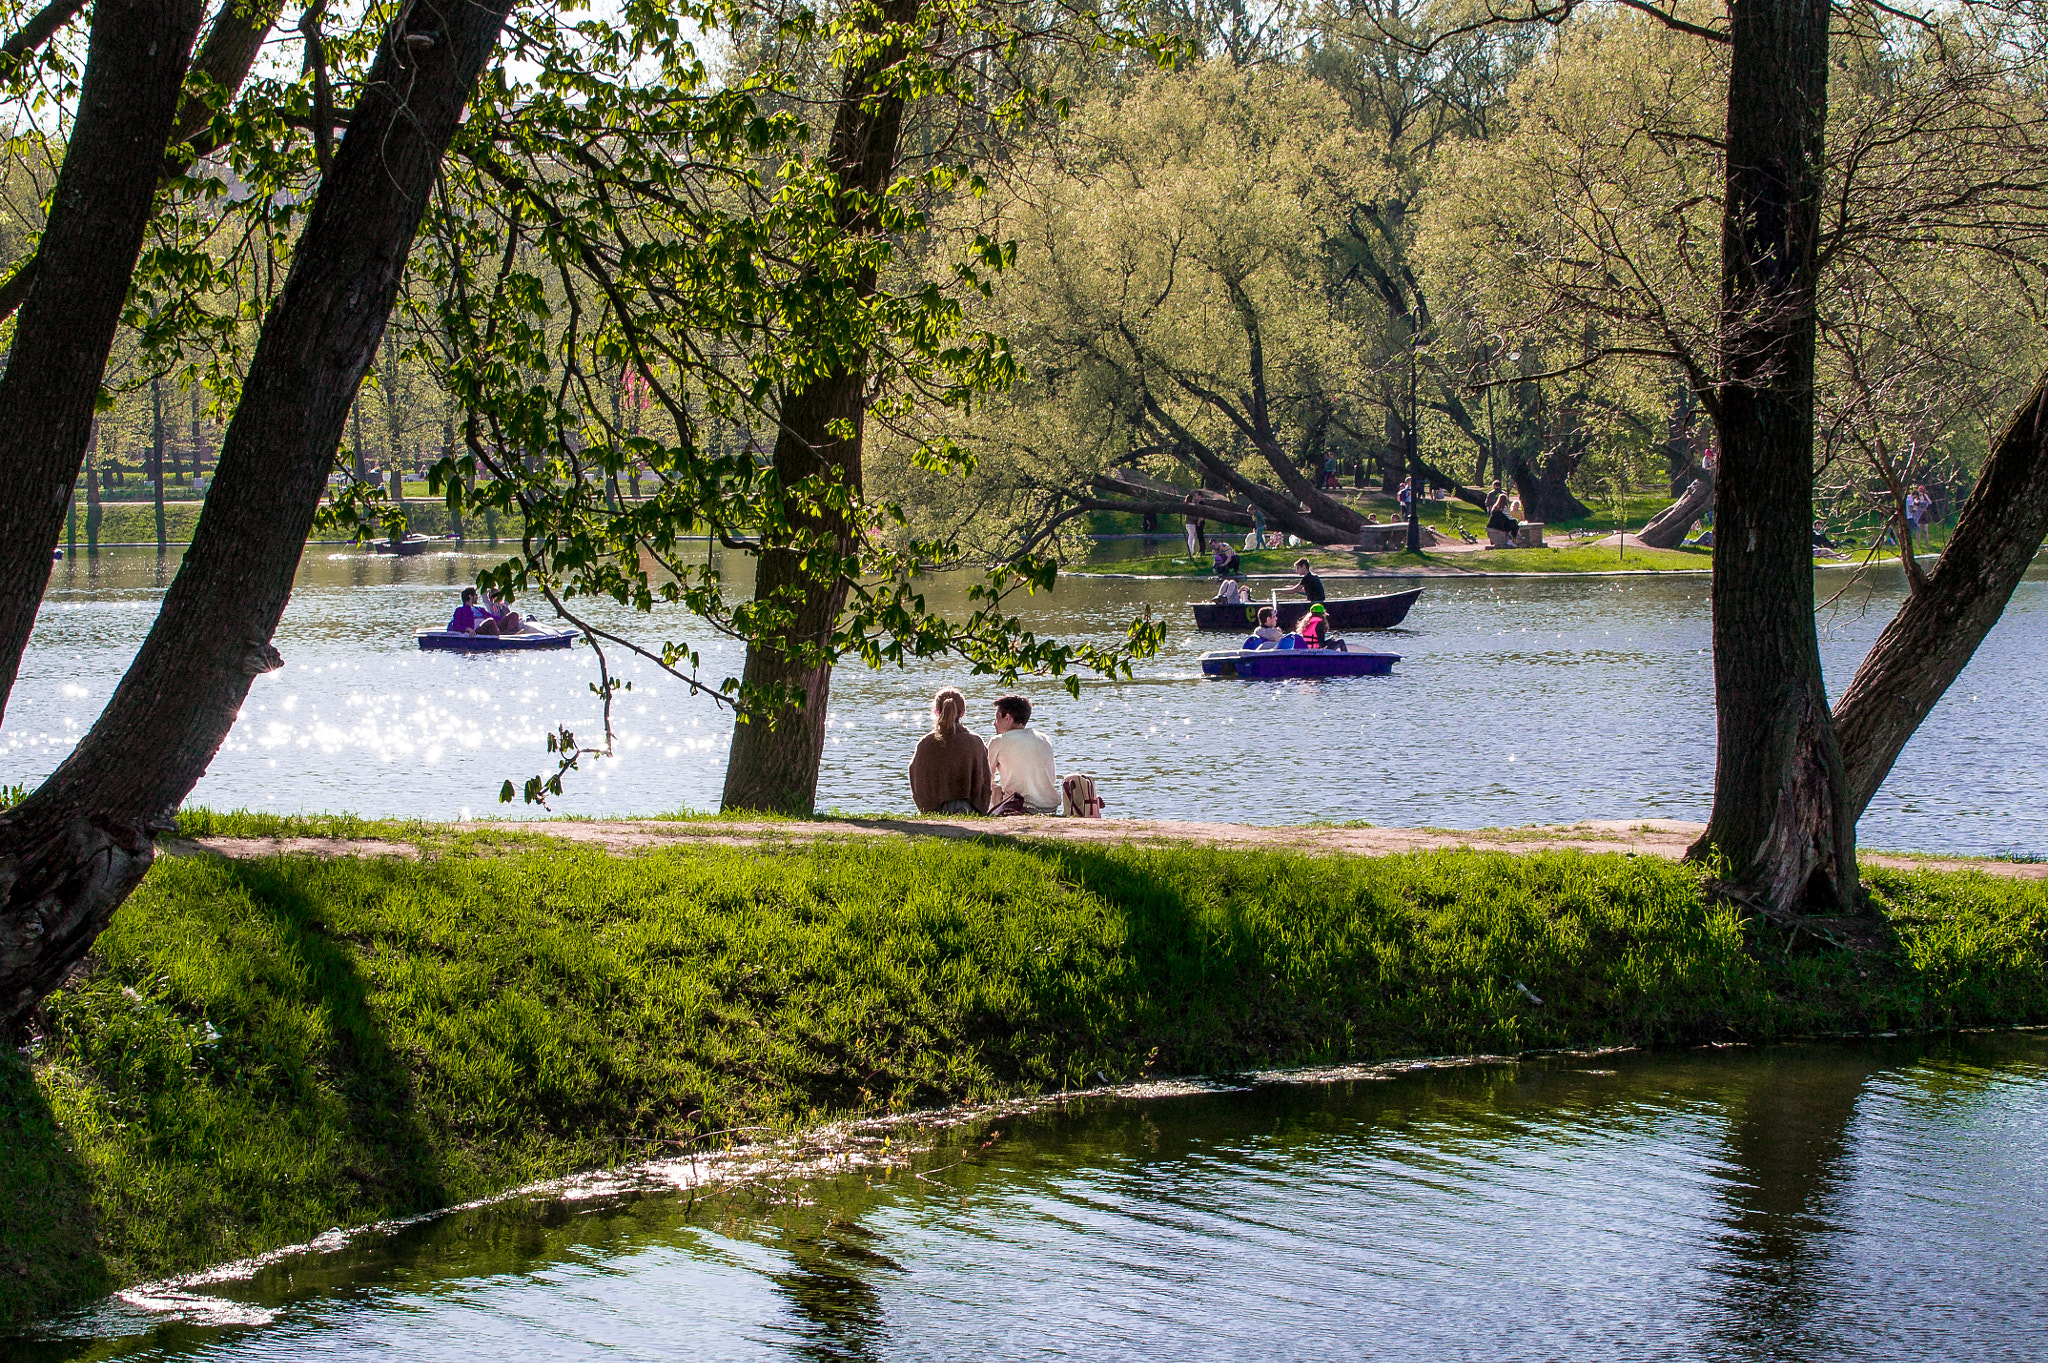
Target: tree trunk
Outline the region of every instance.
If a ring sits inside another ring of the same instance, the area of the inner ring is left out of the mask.
[[[206,453],[203,420],[203,410],[202,389],[196,381],[191,388],[191,470],[195,485],[202,475]]]
[[[1821,203],[1829,12],[1828,0],[1733,0],[1723,248],[1722,380],[1715,412],[1721,445],[1712,589],[1717,721],[1716,786],[1710,822],[1692,855],[1722,857],[1729,884],[1777,911],[1846,909],[1858,901],[1853,812],[1823,681],[1815,626],[1811,556],[1816,247]]]
[[[1867,655],[1833,712],[1848,784],[1849,817],[1859,817],[1888,774],[1908,739],[1966,664],[1998,618],[2048,533],[2048,377],[2043,377],[2000,434],[1944,552],[1933,569],[1912,584],[1910,596]]]
[[[1715,499],[1711,475],[1697,478],[1675,502],[1645,524],[1638,537],[1640,543],[1650,548],[1671,549],[1680,545],[1692,524],[1712,508]]]
[[[89,555],[97,555],[99,529],[103,515],[100,495],[101,487],[101,474],[93,438],[89,436],[86,473],[86,489],[87,511],[86,517],[87,549]]]
[[[1571,490],[1567,481],[1579,460],[1563,452],[1554,452],[1537,468],[1526,462],[1516,462],[1511,476],[1517,495],[1522,499],[1525,519],[1546,524],[1555,524],[1588,516],[1592,512]]]
[[[152,423],[152,440],[150,470],[153,493],[156,542],[159,555],[164,554],[167,548],[164,497],[165,431],[161,379],[153,379],[151,383]]]
[[[735,726],[721,807],[809,814],[814,809],[831,675],[831,661],[798,650],[828,648],[849,586],[836,565],[820,569],[800,549],[767,546],[759,557],[754,607],[757,622],[774,621],[780,628],[751,636],[742,680],[748,688],[787,689],[802,700],[757,710]],[[894,174],[905,101],[887,81],[888,68],[902,57],[899,42],[887,40],[847,68],[825,164],[838,179],[838,220],[855,236],[880,231],[875,207]],[[849,356],[832,365],[806,388],[785,395],[774,453],[771,492],[840,486],[859,504],[866,357]],[[836,542],[842,557],[854,548],[843,515],[823,509],[800,518],[799,530]],[[922,0],[882,0],[865,24],[869,32],[914,21]],[[849,285],[858,300],[871,296],[877,284],[872,270],[863,269]]]
[[[0,546],[0,715],[11,690],[49,578],[53,554],[91,432],[97,394],[146,227],[191,45],[203,13],[199,0],[111,1],[94,7],[77,111],[37,252],[37,272],[16,317],[14,338],[0,386]]]
[[[444,441],[442,455],[443,460],[452,463],[455,452],[455,437],[452,411],[444,413],[443,430]],[[450,506],[450,530],[457,543],[463,542],[465,535],[462,513],[459,506]]]
[[[1695,453],[1691,433],[1699,413],[1699,404],[1689,381],[1681,374],[1674,378],[1671,410],[1667,417],[1667,432],[1663,447],[1666,459],[1670,495],[1677,499],[1703,472]]]
[[[437,35],[431,45],[384,41],[355,103],[351,126],[317,195],[285,287],[262,331],[197,531],[148,637],[96,725],[43,785],[0,819],[0,1032],[11,1031],[83,954],[152,860],[152,838],[204,771],[239,713],[252,677],[281,663],[268,641],[283,610],[353,398],[372,359],[441,159],[509,9],[510,0],[454,6],[442,0],[416,0],[402,15],[412,31]]]
[[[391,468],[403,471],[402,445],[403,441],[403,421],[398,390],[400,379],[398,347],[395,335],[387,328],[383,342],[382,392],[386,431],[387,457]]]

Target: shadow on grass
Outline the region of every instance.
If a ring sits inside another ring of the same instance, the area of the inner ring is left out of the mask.
[[[226,868],[268,920],[284,953],[302,967],[302,984],[283,971],[274,983],[281,993],[296,993],[300,1005],[316,1005],[327,1029],[324,1053],[314,1058],[317,1067],[345,1104],[344,1147],[358,1156],[336,1174],[358,1184],[364,1213],[401,1214],[443,1206],[447,1200],[436,1139],[418,1119],[414,1107],[414,1079],[406,1062],[393,1049],[369,1001],[370,992],[348,941],[337,933],[298,879],[273,862],[242,862]]]
[[[25,1063],[10,1048],[0,1055],[0,1342],[23,1329],[33,1320],[93,1298],[112,1287],[112,1275],[96,1245],[97,1220],[86,1175]]]

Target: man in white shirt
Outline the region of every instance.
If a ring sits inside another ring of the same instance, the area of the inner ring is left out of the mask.
[[[1032,708],[1028,698],[1011,694],[995,701],[995,735],[987,744],[992,783],[992,808],[998,808],[1012,796],[1021,796],[1027,813],[1048,814],[1057,812],[1061,803],[1053,750],[1049,742],[1027,727]]]

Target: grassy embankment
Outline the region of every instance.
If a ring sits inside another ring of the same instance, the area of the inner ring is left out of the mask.
[[[948,842],[701,848],[619,856],[539,837],[331,821],[195,816],[187,831],[408,836],[428,849],[422,859],[161,860],[100,941],[90,970],[47,1001],[29,1068],[0,1064],[0,1329],[119,1281],[173,1272],[570,1171],[728,1139],[712,1133],[1082,1086],[1158,1073],[1597,1043],[1648,1043],[2037,1021],[2048,1018],[2048,888],[1971,875],[1874,872],[1869,879],[1886,916],[1881,945],[1860,954],[1795,943],[1702,900],[1695,871],[1648,857],[1443,852],[1371,859],[1179,849]]]

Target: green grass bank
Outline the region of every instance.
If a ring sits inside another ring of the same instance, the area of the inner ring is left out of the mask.
[[[1598,1043],[1648,1044],[2048,1021],[2048,887],[1969,874],[1871,873],[1885,928],[1876,947],[1852,954],[1745,921],[1703,899],[1694,870],[1649,857],[1449,851],[1370,859],[1212,850],[938,841],[687,848],[620,856],[543,837],[440,832],[419,861],[370,858],[163,859],[115,918],[89,966],[48,1001],[30,1051],[0,1063],[0,1332],[124,1281],[198,1267],[351,1225],[471,1199],[549,1175],[674,1151],[740,1127],[794,1128],[846,1113],[909,1109],[1170,1073]],[[379,833],[377,824],[312,821],[302,832]]]

